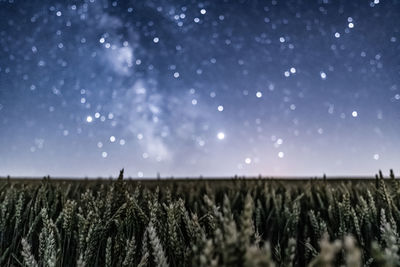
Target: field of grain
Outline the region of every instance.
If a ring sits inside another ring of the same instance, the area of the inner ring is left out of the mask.
[[[59,180],[48,178],[40,180],[16,179],[0,179],[0,266],[209,266],[380,266],[399,266],[400,183],[392,174],[385,178],[380,174],[374,179],[315,179],[289,180],[259,179],[175,180],[171,179],[146,181],[125,180],[121,171],[120,178],[113,180]]]

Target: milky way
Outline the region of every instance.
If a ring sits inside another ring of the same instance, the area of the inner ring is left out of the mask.
[[[400,1],[394,1],[196,1],[0,1],[0,175],[57,176],[106,176],[115,174],[124,166],[128,175],[134,177],[174,176],[282,175],[373,175],[378,169],[400,171]]]

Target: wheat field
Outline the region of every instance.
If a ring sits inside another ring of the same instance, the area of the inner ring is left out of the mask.
[[[122,170],[119,178],[114,180],[61,180],[46,178],[39,180],[17,179],[0,179],[0,266],[178,266],[349,266],[399,266],[400,182],[395,179],[393,172],[385,179],[381,173],[374,179],[352,179],[332,180],[328,179],[288,180],[261,179],[179,180],[172,179],[145,181],[124,180]]]

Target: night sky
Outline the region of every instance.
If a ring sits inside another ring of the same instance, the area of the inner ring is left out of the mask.
[[[227,1],[109,1],[105,0],[75,1],[44,1],[0,0],[0,175],[91,177],[115,175],[124,166],[127,175],[134,177],[176,176],[289,175],[373,175],[381,168],[386,174],[391,167],[400,175],[400,2],[391,0],[330,1]]]

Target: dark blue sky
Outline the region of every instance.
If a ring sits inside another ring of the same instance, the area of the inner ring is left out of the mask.
[[[175,175],[180,176],[252,174],[277,175],[314,175],[327,174],[372,175],[379,169],[400,171],[400,1],[160,1],[26,1],[10,0],[0,2],[0,175],[109,176],[124,166],[129,176]]]

